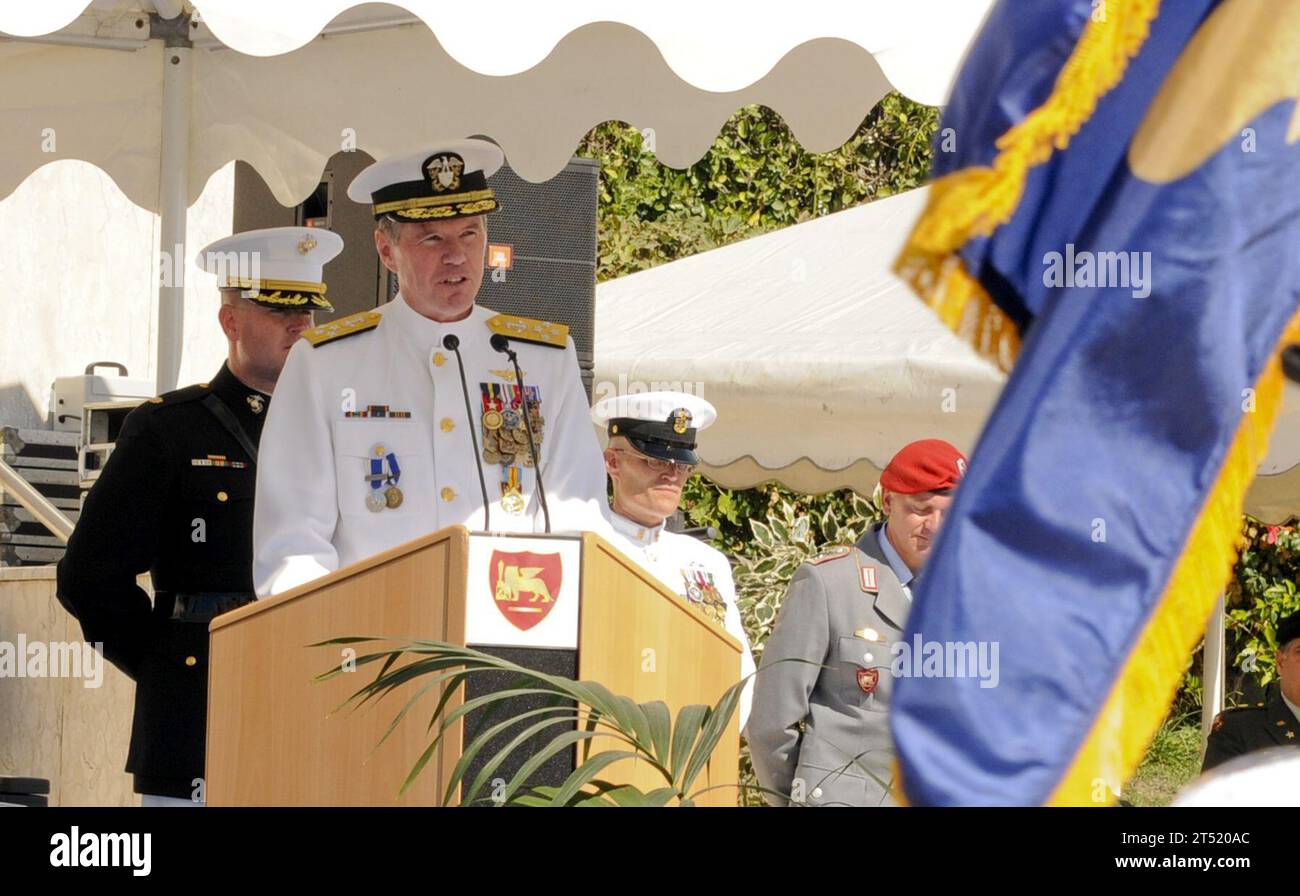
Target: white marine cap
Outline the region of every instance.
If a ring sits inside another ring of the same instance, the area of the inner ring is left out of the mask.
[[[348,188],[348,197],[357,203],[371,203],[375,218],[390,216],[404,222],[443,220],[489,213],[500,208],[486,179],[496,173],[504,162],[504,154],[495,144],[480,138],[440,143],[418,152],[374,162],[359,173]]]
[[[695,451],[697,432],[711,426],[718,417],[715,407],[701,397],[684,392],[660,391],[612,396],[599,401],[592,407],[592,419],[598,425],[607,428],[608,436],[624,436],[638,452],[650,457],[695,465],[700,461]]]
[[[343,250],[343,239],[333,231],[307,227],[280,227],[246,231],[213,242],[200,251],[196,259],[198,268],[218,276],[219,288],[239,288],[243,297],[270,309],[284,311],[317,310],[332,311],[333,307],[325,298],[326,287],[323,278],[323,267]]]

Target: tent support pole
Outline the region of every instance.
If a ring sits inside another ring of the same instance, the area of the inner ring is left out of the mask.
[[[1201,726],[1202,746],[1202,757],[1204,754],[1204,746],[1214,719],[1224,708],[1226,667],[1225,620],[1226,609],[1224,597],[1222,593],[1217,599],[1208,624],[1204,644],[1202,685],[1203,689]]]
[[[158,305],[156,361],[156,389],[159,394],[176,388],[179,376],[184,334],[184,275],[187,257],[186,245],[191,93],[191,46],[174,44],[168,39],[163,58],[163,90],[159,190],[160,228],[160,272],[167,276],[160,278]]]

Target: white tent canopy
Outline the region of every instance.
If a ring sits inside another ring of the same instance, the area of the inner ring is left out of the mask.
[[[704,472],[721,485],[744,488],[774,479],[800,492],[819,493],[846,486],[870,495],[883,466],[901,446],[917,438],[940,437],[969,452],[1001,389],[1003,377],[946,328],[889,269],[926,200],[926,187],[601,284],[597,292],[596,398],[632,389],[681,388],[696,391],[717,406],[720,420],[700,438]],[[1247,498],[1247,511],[1272,522],[1300,512],[1300,387],[1290,385],[1269,454]]]
[[[941,104],[967,45],[989,5],[989,0],[833,1],[785,14],[759,15],[736,4],[593,2],[542,4],[506,0],[491,7],[410,0],[399,6],[328,0],[306,3],[269,0],[199,0],[190,36],[195,47],[181,56],[182,106],[188,109],[187,198],[194,201],[213,172],[236,158],[250,162],[283,205],[295,205],[313,190],[328,159],[347,142],[378,157],[415,150],[437,137],[486,134],[500,143],[517,173],[536,182],[558,174],[585,133],[605,120],[622,120],[652,131],[654,151],[669,166],[686,167],[704,155],[729,117],[745,104],[765,104],[782,115],[804,147],[817,153],[842,146],[883,94],[894,88],[926,104]],[[7,87],[0,110],[7,134],[29,133],[32,140],[14,140],[0,163],[0,198],[9,193],[35,168],[57,158],[78,157],[105,169],[135,203],[157,211],[165,74],[175,53],[150,37],[149,9],[181,6],[129,0],[49,0],[0,5],[0,32],[61,43],[0,42],[0,75]],[[53,153],[42,136],[48,128],[58,137]]]
[[[869,495],[883,466],[906,442],[940,436],[969,451],[1002,385],[1003,376],[954,335],[888,270],[926,199],[925,188],[787,228],[599,285],[597,293],[596,391],[626,384],[682,383],[719,407],[719,420],[700,440],[706,474],[724,486],[747,487],[774,478],[798,491],[817,493],[848,485]]]
[[[761,78],[789,49],[811,40],[830,37],[852,42],[876,57],[904,92],[930,95],[921,101],[936,104],[942,100],[952,73],[953,56],[961,54],[990,3],[961,0],[917,0],[908,4],[883,0],[830,0],[798,11],[799,15],[757,15],[741,4],[701,4],[687,0],[663,0],[654,4],[600,0],[574,0],[549,6],[520,0],[502,0],[488,9],[424,0],[405,0],[386,9],[352,0],[194,0],[190,4],[206,27],[205,36],[247,55],[270,56],[298,50],[336,22],[351,25],[418,19],[439,35],[439,43],[460,65],[484,75],[505,76],[520,73],[542,62],[569,33],[592,23],[605,22],[626,25],[648,37],[678,76],[699,89],[720,92],[737,90]],[[183,4],[177,0],[152,3],[139,0],[44,0],[39,4],[6,4],[0,11],[0,31],[22,36],[40,36],[78,25],[111,23],[138,10],[160,10],[165,17],[174,17]]]

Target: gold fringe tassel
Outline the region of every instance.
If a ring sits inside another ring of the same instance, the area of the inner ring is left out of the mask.
[[[1020,201],[1029,169],[1047,161],[1054,150],[1062,150],[1092,115],[1100,99],[1122,80],[1129,61],[1140,49],[1159,10],[1160,0],[1110,0],[1100,7],[1102,19],[1091,18],[1059,74],[1049,98],[998,139],[992,167],[970,167],[952,173],[933,183],[925,210],[893,268],[928,303],[935,307],[959,335],[967,335],[952,324],[954,320],[981,336],[1015,329],[968,273],[956,266],[954,253],[975,236],[986,236],[1011,218]],[[1018,337],[1013,344],[999,335],[992,342],[972,342],[976,349],[1006,370],[1015,359],[1005,353],[1018,347]],[[979,307],[968,314],[966,305],[973,302]]]

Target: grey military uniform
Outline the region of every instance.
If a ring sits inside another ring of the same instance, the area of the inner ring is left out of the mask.
[[[887,714],[893,685],[891,645],[901,641],[911,603],[880,547],[880,525],[865,533],[854,548],[841,547],[801,566],[793,577],[773,631],[763,651],[747,732],[753,764],[761,785],[812,805],[895,805],[889,790],[894,759]],[[769,795],[770,802],[783,802]]]

